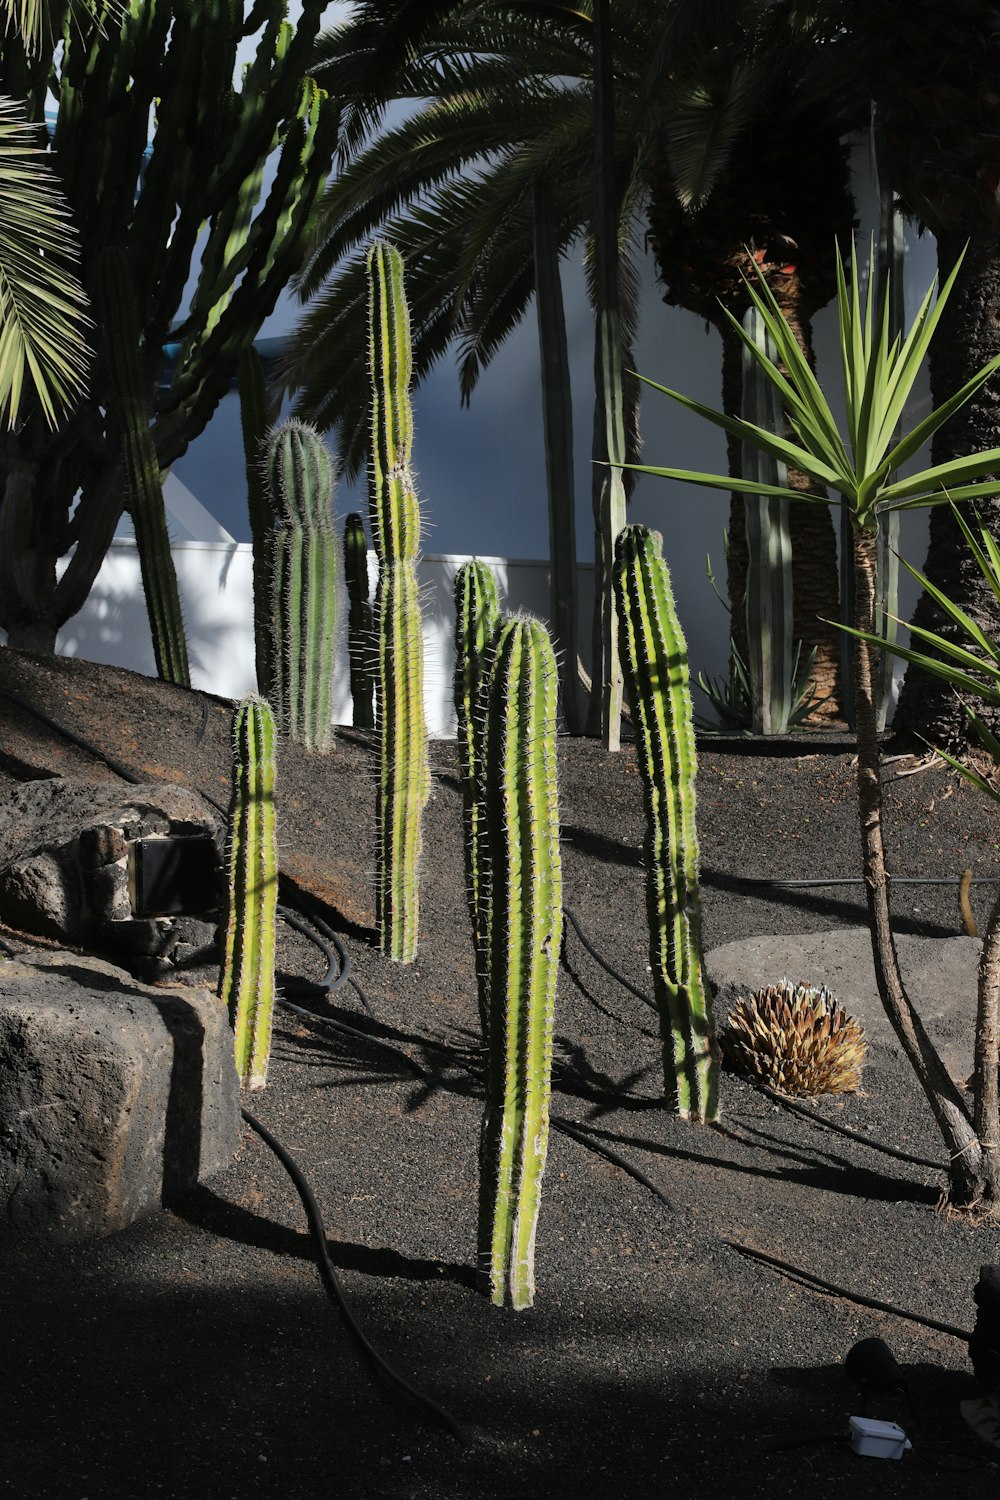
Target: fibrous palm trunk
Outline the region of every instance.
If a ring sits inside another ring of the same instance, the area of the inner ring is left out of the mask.
[[[930,366],[932,407],[940,404],[1000,351],[1000,238],[984,234],[970,240],[963,267],[936,332]],[[970,613],[991,637],[1000,636],[1000,608],[968,548],[950,507],[941,505],[930,512],[930,539],[924,571],[929,580]],[[897,734],[960,752],[969,744],[969,723],[960,699],[947,683],[913,666],[907,669],[894,722]],[[935,436],[932,457],[934,464],[974,451],[1000,446],[1000,381],[994,376]],[[959,638],[960,632],[925,592],[918,602],[913,622],[948,638]],[[965,235],[938,234],[939,278],[944,280],[965,243]],[[977,502],[981,517],[1000,540],[1000,498]],[[1000,710],[979,703],[976,711],[995,729],[1000,728]]]

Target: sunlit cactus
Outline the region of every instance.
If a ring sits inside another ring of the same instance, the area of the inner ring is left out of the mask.
[[[376,702],[381,755],[378,815],[376,917],[382,951],[395,961],[411,962],[416,954],[419,920],[419,872],[422,814],[431,787],[423,693],[423,626],[416,566],[420,532],[420,512],[409,464],[412,433],[412,412],[409,391],[412,363],[408,309],[404,292],[402,258],[392,246],[378,241],[368,255],[369,315],[369,355],[372,390],[372,450],[369,499],[371,530],[380,566],[374,625],[378,666]]]
[[[480,890],[481,920],[485,941],[488,1007],[486,1105],[482,1132],[479,1231],[479,1270],[493,1303],[522,1309],[533,1302],[535,1238],[548,1139],[554,1009],[562,931],[561,874],[556,764],[557,670],[549,635],[539,621],[512,618],[500,626],[489,659],[481,697],[483,820],[488,859]]]
[[[698,847],[695,823],[696,757],[686,644],[676,613],[669,575],[658,538],[644,526],[627,526],[617,537],[614,578],[623,642],[623,663],[636,736],[637,761],[643,786],[646,820],[644,855],[651,965],[663,1047],[666,1090],[680,1115],[706,1121],[718,1118],[718,1066],[711,1024],[709,991],[702,967]]]
[[[278,866],[275,797],[275,722],[268,702],[254,696],[243,701],[235,717],[227,870],[227,912],[225,942],[218,992],[227,1006],[234,1031],[235,1063],[242,1087],[261,1090],[266,1084],[275,993],[275,924],[278,887]]]

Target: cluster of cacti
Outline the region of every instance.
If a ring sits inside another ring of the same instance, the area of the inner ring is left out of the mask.
[[[267,677],[270,698],[284,732],[307,748],[322,751],[330,746],[337,609],[338,550],[332,515],[334,472],[331,456],[318,432],[307,424],[291,418],[272,429],[266,450],[265,477],[272,522],[263,539],[265,562],[260,572],[270,591]]]
[[[702,967],[698,848],[695,824],[696,757],[686,644],[676,614],[669,574],[658,538],[643,526],[624,527],[616,542],[614,581],[622,632],[622,651],[646,810],[645,861],[651,969],[660,1021],[666,1089],[681,1116],[713,1121],[718,1115],[718,1069],[710,1016],[710,995]]]
[[[344,571],[349,603],[348,624],[348,653],[354,728],[372,729],[375,724],[373,706],[374,680],[372,670],[373,628],[368,567],[368,547],[362,516],[352,512],[346,519],[343,540]]]
[[[852,1092],[858,1089],[867,1045],[862,1025],[845,1011],[825,986],[814,987],[783,980],[778,984],[739,999],[719,1037],[726,1063],[735,1071],[762,1079],[775,1089],[792,1097]]]
[[[275,722],[268,702],[254,696],[246,699],[236,712],[227,857],[227,920],[218,992],[227,1006],[234,1031],[236,1069],[242,1086],[257,1091],[266,1084],[275,991],[275,924],[278,889],[278,865],[275,796]]]
[[[467,895],[472,925],[481,1027],[485,1038],[487,1034],[487,1002],[485,988],[485,945],[481,925],[480,898],[482,853],[480,824],[482,819],[479,767],[480,726],[477,708],[486,653],[496,633],[500,618],[498,592],[492,569],[485,563],[475,559],[459,568],[455,581],[456,624],[455,629],[456,660],[454,694],[463,800],[463,822]]]
[[[166,472],[204,428],[232,383],[240,354],[252,341],[301,258],[303,234],[328,173],[336,140],[339,103],[328,99],[309,71],[327,0],[303,0],[290,24],[287,0],[217,4],[194,0],[113,6],[46,5],[47,20],[32,50],[8,32],[0,52],[0,90],[23,100],[33,128],[44,141],[47,113],[54,108],[53,161],[78,234],[84,286],[96,307],[101,252],[112,244],[127,254],[141,332],[133,347],[143,364],[134,389],[145,397],[141,420],[150,425],[159,473]],[[112,539],[121,510],[115,483],[120,454],[111,430],[114,414],[111,361],[105,357],[106,320],[94,321],[95,358],[72,422],[52,435],[43,423],[26,423],[6,440],[0,460],[0,515],[5,536],[18,538],[18,551],[0,547],[0,625],[13,630],[12,643],[38,646],[83,605]],[[165,568],[159,535],[137,530],[148,577]],[[253,56],[243,65],[242,48],[255,33]],[[9,481],[22,473],[33,479],[19,489]]]
[[[412,359],[408,310],[404,291],[402,258],[392,246],[376,241],[368,255],[369,311],[369,355],[372,392],[372,448],[369,501],[372,536],[380,567],[374,625],[378,665],[376,685],[377,720],[380,740],[376,914],[381,950],[395,961],[411,962],[416,954],[419,917],[419,865],[422,843],[421,816],[431,789],[424,704],[423,638],[422,615],[416,565],[420,533],[420,515],[410,463],[412,428],[410,390]]]
[[[745,497],[745,523],[748,551],[746,598],[746,622],[753,733],[766,735],[786,733],[794,705],[797,662],[793,638],[792,591],[792,556],[788,499],[765,492]],[[767,431],[782,435],[785,418],[777,390],[746,348],[743,352],[741,417]],[[741,473],[746,480],[758,480],[764,488],[787,485],[785,463],[747,443],[741,444]],[[743,328],[753,343],[773,361],[776,352],[758,308],[752,302],[743,319]]]
[[[480,879],[479,927],[485,946],[487,1017],[486,1105],[482,1131],[479,1230],[479,1269],[494,1303],[521,1309],[533,1303],[535,1235],[547,1147],[554,1005],[562,931],[561,876],[556,766],[557,669],[551,643],[544,625],[530,619],[509,619],[499,627],[485,670],[478,712],[482,717],[480,783],[486,860]]]
[[[141,360],[141,333],[129,259],[119,247],[106,248],[100,260],[100,296],[104,317],[105,343],[110,375],[109,427],[118,429],[126,507],[132,517],[158,676],[166,681],[190,687],[189,665],[181,605],[166,520],[160,468],[150,425],[151,384]]]

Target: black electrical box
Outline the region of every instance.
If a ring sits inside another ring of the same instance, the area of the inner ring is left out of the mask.
[[[214,911],[218,905],[218,861],[214,841],[209,837],[189,836],[185,837],[152,836],[129,843],[128,848],[128,875],[129,897],[134,917],[178,915],[201,915]]]

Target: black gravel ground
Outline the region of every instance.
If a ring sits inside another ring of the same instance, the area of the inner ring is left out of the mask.
[[[568,1133],[553,1131],[538,1235],[536,1307],[518,1315],[490,1307],[473,1285],[480,1088],[469,1066],[477,1029],[453,746],[437,744],[425,835],[420,956],[410,969],[386,964],[373,948],[367,867],[374,838],[371,741],[347,731],[325,762],[289,751],[280,770],[283,864],[342,932],[363,997],[348,985],[316,1008],[380,1040],[358,1041],[289,1012],[277,1023],[269,1088],[251,1106],[301,1163],[326,1216],[330,1251],[358,1320],[385,1357],[460,1423],[464,1444],[370,1370],[321,1287],[297,1194],[283,1169],[249,1129],[234,1165],[189,1201],[108,1240],[78,1247],[3,1246],[0,1274],[0,1495],[56,1500],[397,1497],[401,1500],[663,1497],[990,1497],[998,1492],[1000,1454],[968,1435],[957,1406],[976,1392],[962,1339],[804,1286],[731,1247],[736,1241],[863,1295],[968,1330],[979,1266],[1000,1260],[1000,1232],[935,1211],[945,1176],[831,1134],[727,1077],[720,1129],[684,1125],[664,1110],[655,1017],[644,1002],[602,970],[570,928],[558,1002],[554,1113],[646,1175],[662,1197]],[[748,885],[747,880],[855,876],[858,846],[849,743],[826,735],[770,745],[703,744],[700,755],[699,808],[706,946],[765,933],[833,930],[863,921],[861,885],[789,890]],[[224,796],[229,707],[109,669],[0,652],[0,689],[26,697],[142,774],[161,774]],[[631,751],[610,758],[592,743],[563,741],[559,747],[566,902],[595,948],[637,989],[648,992],[639,789]],[[974,792],[941,768],[899,777],[888,786],[891,868],[910,875],[1000,875],[996,815]],[[816,1113],[938,1162],[943,1153],[925,1102],[895,1049],[879,1047],[858,1097],[820,1102]],[[861,1400],[841,1368],[851,1344],[873,1334],[888,1341],[910,1382],[916,1415],[892,1396],[877,1399],[869,1414],[901,1421],[915,1446],[898,1464],[857,1457],[837,1438]],[[0,704],[0,775],[111,775],[5,699]],[[956,885],[898,888],[899,929],[941,938],[959,932]],[[286,972],[315,972],[315,952],[286,935],[279,958]],[[974,905],[983,920],[990,887],[975,886]]]

